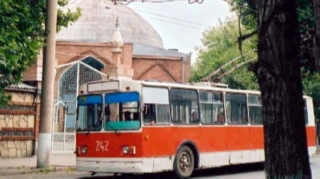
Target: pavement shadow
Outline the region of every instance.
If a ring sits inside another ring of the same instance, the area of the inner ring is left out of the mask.
[[[237,174],[251,172],[260,171],[264,170],[264,164],[262,163],[253,163],[251,164],[245,164],[237,165],[227,166],[216,168],[199,170],[195,171],[192,176],[195,177],[200,177],[213,176],[217,176],[231,174]]]
[[[82,177],[78,179],[165,179],[178,179],[174,174],[173,172],[163,172],[163,173],[145,174],[128,174],[116,176],[109,176],[101,174],[96,175],[88,177]]]
[[[191,178],[205,177],[216,176],[231,174],[236,174],[249,172],[260,171],[264,170],[263,163],[256,163],[252,164],[248,164],[236,165],[229,166],[210,169],[206,169],[198,170],[194,171],[194,172]],[[108,179],[178,179],[174,173],[175,172],[161,172],[163,173],[145,174],[130,174],[115,176],[109,176],[106,174],[99,174],[91,176],[79,178],[80,179],[103,179],[107,178]]]

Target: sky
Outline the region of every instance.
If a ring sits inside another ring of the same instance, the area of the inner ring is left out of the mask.
[[[196,62],[196,54],[195,47],[201,46],[202,31],[218,24],[219,20],[224,21],[226,18],[231,16],[230,7],[224,0],[206,0],[201,4],[196,3],[190,4],[185,0],[179,0],[181,1],[164,2],[160,3],[144,2],[132,2],[127,5],[149,22],[162,38],[165,49],[177,49],[183,53],[192,53],[192,63]]]

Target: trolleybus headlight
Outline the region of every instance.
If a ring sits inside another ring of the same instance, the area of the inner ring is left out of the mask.
[[[129,152],[129,147],[127,146],[123,146],[122,150],[123,154],[128,154]]]
[[[83,146],[81,152],[84,154],[88,153],[87,152],[87,147],[85,146]]]
[[[134,146],[130,146],[130,153],[134,155],[136,154],[136,147]]]

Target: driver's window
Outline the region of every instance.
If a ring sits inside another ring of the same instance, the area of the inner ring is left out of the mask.
[[[169,124],[171,123],[170,114],[170,108],[168,104],[145,104],[143,110],[144,123],[147,124]]]
[[[156,123],[156,113],[155,104],[145,104],[143,110],[143,115],[144,123]]]

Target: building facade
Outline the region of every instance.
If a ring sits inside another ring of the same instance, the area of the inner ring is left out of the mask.
[[[160,36],[148,22],[128,7],[123,5],[115,5],[109,0],[73,0],[64,8],[71,9],[80,8],[82,15],[78,20],[67,28],[62,29],[57,35],[56,40],[56,52],[54,88],[55,88],[54,101],[54,113],[52,125],[52,152],[73,152],[74,150],[76,117],[75,119],[76,107],[76,98],[79,86],[90,81],[109,79],[119,79],[152,80],[168,82],[182,83],[187,82],[190,72],[190,66],[191,54],[180,53],[175,49],[164,49],[162,40]],[[32,103],[34,111],[27,118],[29,119],[27,129],[22,129],[22,126],[16,125],[9,125],[1,123],[1,115],[0,116],[0,133],[4,128],[7,130],[31,130],[27,135],[32,134],[33,138],[28,138],[33,142],[24,144],[28,148],[27,153],[20,154],[20,148],[15,149],[19,152],[15,155],[1,152],[3,148],[4,144],[0,143],[0,157],[21,157],[36,154],[38,137],[39,123],[39,113],[41,103],[38,99],[36,103]],[[42,62],[43,56],[39,54],[37,61],[25,72],[23,82],[29,85],[33,90],[32,94],[36,94],[37,91],[41,92],[42,79]],[[19,142],[27,140],[15,137],[17,138],[7,138],[5,146],[12,146],[12,141]],[[2,117],[6,120],[11,117]],[[27,133],[19,133],[19,135],[24,135]],[[31,101],[38,97],[34,96]]]

